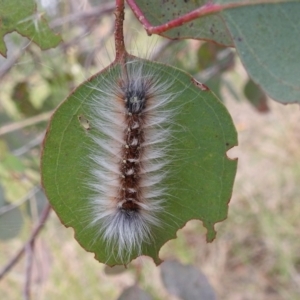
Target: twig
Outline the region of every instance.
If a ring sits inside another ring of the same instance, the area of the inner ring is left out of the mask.
[[[32,242],[27,244],[25,247],[25,251],[27,259],[26,262],[25,277],[25,281],[23,295],[24,300],[29,300],[31,299],[30,295],[31,285],[31,278],[33,263],[34,245],[34,239]]]
[[[41,188],[40,186],[36,186],[30,190],[26,195],[16,202],[14,203],[3,206],[0,209],[0,216],[17,207],[21,205],[27,201],[37,193]]]
[[[24,253],[27,246],[29,244],[33,243],[33,242],[38,235],[46,221],[51,211],[51,207],[49,203],[47,205],[43,211],[40,218],[38,223],[31,233],[31,235],[27,242],[25,243],[24,244],[21,248],[2,269],[0,272],[0,280],[4,277],[6,273],[8,273],[13,266],[18,262]]]
[[[11,155],[12,154],[16,156],[20,156],[26,153],[32,149],[33,148],[39,145],[42,141],[45,135],[45,132],[42,132],[37,136],[24,145],[18,148],[11,151]]]
[[[33,125],[40,122],[47,121],[53,113],[53,111],[48,112],[38,115],[18,122],[16,122],[2,126],[1,128],[0,126],[0,136],[8,133],[14,131]]]
[[[9,54],[7,59],[1,64],[0,73],[0,80],[4,77],[9,70],[15,65],[18,60],[25,52],[27,48],[30,44],[30,41],[29,43],[27,39],[21,46],[19,46],[17,51],[16,51],[12,54],[11,55]]]
[[[225,4],[216,4],[210,1],[198,8],[184,15],[158,26],[153,26],[147,19],[134,0],[126,0],[128,4],[138,19],[142,24],[149,35],[154,34],[160,34],[173,28],[178,27],[197,18],[220,12],[227,9],[231,9],[246,6],[262,4],[272,4],[275,2],[282,2],[282,0],[248,0],[241,2],[236,2]]]
[[[115,9],[115,5],[112,1],[112,3],[103,4],[92,8],[92,9],[85,11],[77,12],[75,13],[62,18],[58,18],[50,22],[50,28],[52,28],[63,25],[67,22],[70,22],[75,21],[77,24],[79,20],[85,19],[89,19],[95,17],[99,18],[102,15],[110,13]]]

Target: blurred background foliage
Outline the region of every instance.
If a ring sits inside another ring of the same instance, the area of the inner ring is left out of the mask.
[[[168,242],[161,251],[161,257],[166,260],[175,259],[196,268],[201,276],[207,277],[209,282],[203,281],[204,299],[214,299],[214,293],[221,299],[300,299],[300,254],[299,250],[300,210],[300,150],[299,109],[292,106],[284,106],[270,101],[260,88],[249,79],[232,49],[201,41],[170,41],[160,38],[147,36],[131,12],[126,11],[125,33],[129,52],[139,56],[144,56],[176,66],[191,74],[198,80],[206,84],[228,107],[239,133],[239,147],[228,152],[230,157],[239,157],[238,173],[227,220],[218,229],[217,239],[211,244],[205,244],[204,229],[199,221],[191,221],[178,234],[178,239]],[[63,41],[58,47],[42,52],[37,45],[16,33],[6,34],[5,39],[8,50],[7,58],[0,56],[0,263],[3,267],[28,238],[33,227],[48,202],[40,186],[39,167],[40,149],[48,121],[55,107],[80,83],[109,64],[113,59],[114,1],[85,0],[77,1],[39,0],[38,9],[48,21],[54,31],[61,33]],[[145,257],[137,259],[126,269],[109,269],[95,261],[90,253],[86,253],[73,238],[72,230],[63,227],[53,212],[43,231],[35,243],[33,260],[32,287],[32,299],[131,299],[130,293],[141,293],[140,299],[194,299],[184,293],[172,290],[166,282],[170,275],[162,267],[156,268],[153,262]],[[0,299],[21,299],[25,278],[26,256],[0,282]]]

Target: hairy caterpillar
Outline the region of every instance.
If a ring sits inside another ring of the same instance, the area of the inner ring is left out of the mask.
[[[118,258],[124,261],[134,251],[140,254],[142,242],[150,243],[152,239],[152,227],[163,226],[158,217],[164,206],[164,196],[168,190],[161,185],[167,175],[168,153],[172,136],[170,126],[175,112],[166,108],[173,98],[173,94],[167,91],[173,82],[171,78],[165,79],[158,73],[150,73],[144,66],[141,60],[133,59],[127,61],[124,67],[126,72],[120,68],[117,74],[112,75],[113,81],[108,76],[105,80],[105,89],[96,90],[90,104],[90,121],[92,130],[90,134],[94,144],[90,147],[90,170],[92,181],[87,184],[93,193],[93,198],[89,199],[93,221],[91,225],[97,228],[97,234],[106,240],[107,246],[117,253]]]
[[[236,168],[236,161],[229,160],[225,152],[237,143],[235,130],[231,118],[223,105],[204,87],[187,74],[173,67],[126,55],[126,64],[116,61],[106,68],[76,88],[57,109],[50,121],[44,141],[41,164],[42,170],[42,182],[50,203],[65,226],[74,228],[75,238],[85,250],[95,253],[96,259],[109,265],[126,264],[139,255],[151,256],[156,264],[160,264],[159,250],[167,241],[176,237],[176,232],[192,219],[201,219],[207,230],[207,240],[212,241],[215,236],[214,224],[223,220],[226,216]]]

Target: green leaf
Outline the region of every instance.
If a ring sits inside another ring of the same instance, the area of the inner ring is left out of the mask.
[[[234,0],[217,0],[209,5],[213,6],[218,4],[226,6],[225,10],[196,19],[160,34],[170,38],[177,39],[188,38],[212,41],[228,46],[235,46],[245,68],[252,79],[258,85],[272,98],[283,103],[300,102],[300,46],[299,39],[300,17],[300,0],[268,0],[256,1]],[[207,3],[207,1],[183,1],[179,0],[169,1],[159,1],[137,0],[138,6],[153,26],[161,25],[167,22],[194,10]],[[153,11],[153,6],[159,8]]]
[[[29,40],[35,42],[42,49],[48,49],[56,46],[61,42],[61,37],[52,32],[48,26],[46,21],[41,14],[36,11],[36,5],[34,0],[2,0],[0,3],[0,53],[5,57],[7,50],[3,39],[6,34],[11,32],[16,31],[23,36],[28,37]]]
[[[16,106],[20,112],[26,116],[31,116],[35,115],[39,112],[38,111],[33,105],[31,101],[30,93],[29,89],[29,85],[27,81],[22,81],[18,82],[14,85],[11,97],[14,102],[15,102]]]
[[[300,17],[300,2],[291,1],[290,3],[259,5],[239,8],[223,11],[222,14],[230,31],[238,53],[248,73],[255,83],[259,84],[260,86],[270,97],[283,103],[300,102],[300,46],[299,39]]]
[[[227,46],[231,46],[232,44],[231,36],[226,28],[224,21],[217,14],[193,20],[179,27],[166,31],[160,35],[173,39],[183,39],[190,38],[208,40],[212,40],[220,44]],[[186,1],[178,0],[172,1],[150,0],[136,0],[136,2],[152,26],[158,26],[181,16],[207,3],[207,0],[200,0]]]
[[[160,249],[167,241],[176,237],[176,232],[192,219],[202,220],[204,225],[207,229],[207,240],[212,241],[215,237],[214,224],[225,219],[227,215],[228,203],[231,196],[233,183],[236,171],[237,161],[228,159],[226,152],[237,144],[237,137],[235,129],[229,114],[221,102],[207,89],[200,89],[193,79],[187,74],[172,67],[140,59],[140,63],[144,65],[143,70],[152,74],[158,74],[158,80],[164,82],[171,80],[173,85],[169,88],[175,96],[167,109],[177,110],[171,129],[177,144],[172,145],[171,155],[174,159],[168,168],[169,172],[164,184],[169,189],[166,198],[166,211],[160,213],[158,218],[162,220],[162,228],[152,228],[153,242],[142,244],[142,254],[150,256],[157,264],[161,261],[158,255]],[[42,172],[42,182],[49,201],[65,226],[74,228],[76,240],[88,251],[94,252],[96,259],[109,265],[122,264],[115,253],[108,253],[106,244],[101,238],[97,238],[95,228],[89,226],[92,217],[88,215],[91,193],[85,182],[90,181],[89,161],[90,149],[93,144],[90,133],[93,129],[93,120],[89,117],[91,112],[90,103],[93,97],[98,97],[108,81],[119,82],[118,76],[121,65],[116,63],[107,68],[77,88],[60,106],[54,114],[51,121],[45,138],[41,164]],[[89,119],[90,129],[86,130],[78,116],[84,116]],[[128,262],[139,255],[134,252],[130,257]]]
[[[269,108],[267,102],[267,98],[265,94],[259,86],[254,83],[251,79],[249,79],[246,84],[244,88],[244,93],[248,101],[254,106],[257,111],[262,112],[268,112]]]

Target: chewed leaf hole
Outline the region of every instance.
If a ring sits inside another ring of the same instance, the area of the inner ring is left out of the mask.
[[[89,120],[83,115],[81,113],[78,117],[78,120],[80,124],[85,130],[89,130],[91,129]]]
[[[236,160],[239,155],[238,154],[238,147],[233,147],[227,151],[226,154],[228,158],[232,160]]]

